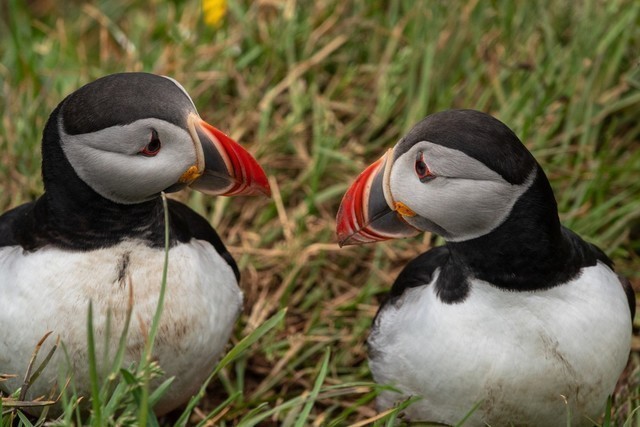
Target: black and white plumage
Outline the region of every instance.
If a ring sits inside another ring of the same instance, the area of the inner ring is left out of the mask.
[[[42,168],[45,193],[36,201],[14,208],[0,217],[0,372],[19,375],[1,385],[11,391],[19,386],[35,346],[48,330],[60,338],[68,354],[75,385],[80,392],[88,392],[87,349],[87,311],[90,300],[93,305],[98,361],[108,348],[114,357],[129,305],[130,290],[133,295],[133,310],[124,363],[139,362],[157,304],[164,262],[164,214],[160,193],[175,191],[188,186],[212,195],[270,194],[266,176],[254,158],[238,144],[200,118],[188,93],[174,79],[145,73],[124,73],[107,76],[86,85],[64,99],[51,115],[43,133]],[[238,267],[219,237],[206,220],[181,203],[169,199],[170,241],[168,274],[165,303],[153,354],[168,377],[176,376],[170,390],[154,409],[164,414],[187,400],[207,377],[228,340],[242,304]],[[64,351],[58,350],[38,380],[30,386],[30,397],[46,395],[69,367]],[[44,355],[56,339],[49,339],[39,354]],[[109,321],[110,335],[105,337]]]
[[[387,302],[380,307],[369,338],[370,366],[376,382],[395,386],[401,393],[386,391],[377,400],[381,410],[409,395],[423,398],[406,409],[407,418],[454,424],[463,419],[477,403],[477,409],[464,426],[498,425],[565,426],[570,417],[572,425],[591,425],[600,415],[628,359],[636,298],[627,280],[616,276],[612,263],[602,251],[560,225],[553,191],[541,167],[509,128],[491,116],[473,110],[455,110],[432,114],[416,125],[396,146],[363,172],[345,194],[337,218],[338,236],[341,244],[356,244],[415,235],[427,230],[444,236],[446,245],[429,250],[409,263],[396,279]]]

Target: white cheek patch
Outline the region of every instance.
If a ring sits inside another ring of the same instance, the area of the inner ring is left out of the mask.
[[[60,120],[58,124],[62,148],[70,163],[80,178],[95,191],[102,196],[117,203],[130,204],[142,202],[151,198],[177,182],[184,171],[196,163],[196,153],[194,143],[187,130],[162,120],[148,117],[123,126],[114,126],[90,133],[74,135],[66,134]],[[162,146],[157,156],[148,157],[138,154],[150,141],[151,129],[157,130]]]
[[[511,184],[481,162],[459,151],[423,141],[397,158],[391,171],[390,184],[394,199],[405,204],[419,215],[416,219],[406,218],[410,222],[418,221],[414,225],[419,226],[420,217],[440,228],[428,230],[441,233],[446,230],[445,238],[450,241],[460,241],[469,240],[487,234],[503,223],[510,213],[515,203],[531,185],[536,177],[537,170],[535,167],[523,184],[517,185]],[[425,162],[437,178],[422,184],[415,172],[415,160],[419,151],[424,153]]]

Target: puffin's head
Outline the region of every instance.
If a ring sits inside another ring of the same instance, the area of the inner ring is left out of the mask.
[[[86,184],[103,197],[117,203],[126,204],[140,203],[156,197],[161,191],[172,192],[188,186],[211,195],[271,194],[265,173],[252,156],[236,142],[200,118],[193,102],[183,87],[171,78],[145,73],[121,73],[103,77],[82,87],[64,99],[57,110],[56,124],[62,151],[77,174]]]
[[[337,232],[340,245],[358,244],[390,239],[412,236],[424,231],[434,232],[453,242],[469,240],[489,233],[505,221],[517,200],[532,184],[539,170],[534,158],[510,129],[492,116],[474,110],[451,110],[430,115],[419,123],[391,149],[362,173],[344,195],[337,217]]]

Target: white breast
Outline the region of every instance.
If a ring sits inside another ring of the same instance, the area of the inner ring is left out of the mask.
[[[569,412],[573,425],[594,425],[584,417],[598,418],[627,361],[631,337],[631,321],[626,297],[615,274],[603,263],[583,270],[580,277],[569,283],[548,290],[532,292],[506,292],[481,281],[472,281],[470,295],[460,304],[443,304],[435,294],[435,286],[425,286],[408,289],[396,304],[390,304],[380,313],[369,341],[371,352],[370,366],[377,383],[395,385],[402,393],[385,392],[378,398],[379,407],[386,408],[405,396],[420,396],[424,398],[408,408],[407,413],[412,420],[425,420],[456,424],[479,402],[479,406],[465,426],[503,425],[566,426]]]
[[[87,353],[87,313],[89,301],[93,303],[95,338],[99,365],[107,366],[101,361],[114,356],[129,304],[129,286],[133,289],[134,302],[132,319],[127,343],[125,365],[139,361],[156,308],[161,284],[164,256],[163,249],[150,248],[137,241],[126,241],[114,247],[86,252],[75,252],[46,247],[33,253],[26,253],[19,247],[5,247],[0,250],[0,372],[17,374],[19,379],[6,383],[6,388],[15,389],[20,383],[35,345],[47,331],[54,331],[39,354],[42,359],[59,334],[66,348],[78,390],[88,390]],[[187,244],[178,244],[170,250],[165,303],[153,354],[168,377],[176,376],[169,393],[156,408],[157,412],[166,412],[189,398],[200,386],[211,370],[227,342],[242,305],[242,296],[232,269],[208,242],[193,239]],[[66,367],[64,351],[59,350],[41,376],[31,388],[31,396],[46,395],[58,378],[58,370]]]

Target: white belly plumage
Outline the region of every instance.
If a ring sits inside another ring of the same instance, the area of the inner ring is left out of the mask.
[[[469,295],[462,303],[445,305],[437,298],[433,284],[409,289],[394,303],[388,304],[378,317],[369,341],[371,355],[370,366],[377,383],[394,385],[401,393],[385,392],[378,399],[380,410],[407,396],[422,396],[405,411],[411,420],[425,420],[455,424],[479,404],[466,426],[503,425],[566,426],[569,413],[573,425],[594,425],[585,417],[598,418],[627,361],[631,337],[631,321],[626,296],[615,274],[600,261],[596,266],[585,268],[579,277],[569,283],[546,290],[529,292],[504,291],[480,281],[472,281]]]
[[[39,353],[42,359],[59,335],[66,349],[77,389],[87,392],[89,385],[87,363],[87,312],[90,300],[93,306],[96,352],[99,365],[105,352],[114,357],[129,305],[130,286],[133,292],[133,308],[124,364],[139,362],[157,305],[164,262],[164,249],[150,248],[138,241],[125,241],[113,247],[86,252],[78,252],[46,248],[27,254],[19,247],[0,247],[0,373],[17,374],[18,378],[2,384],[8,389],[15,389],[20,385],[36,343],[49,331],[53,332]],[[242,306],[242,296],[232,269],[208,242],[193,239],[185,244],[178,244],[170,249],[165,302],[153,354],[167,377],[176,376],[169,391],[156,407],[157,412],[162,413],[172,409],[190,397],[209,374],[226,344]],[[59,349],[41,376],[30,388],[30,397],[47,395],[59,377],[59,370],[69,366],[63,351]]]

